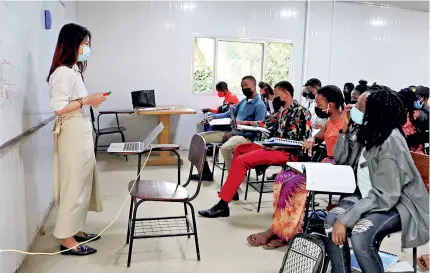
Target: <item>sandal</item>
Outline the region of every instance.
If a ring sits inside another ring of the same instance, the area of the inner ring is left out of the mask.
[[[272,238],[266,238],[263,236],[264,232],[262,232],[260,233],[252,234],[247,237],[247,240],[250,245],[256,247],[264,245],[268,243],[268,241]]]
[[[417,265],[418,265],[420,269],[426,270],[430,270],[429,255],[430,254],[428,254],[420,256],[417,260]]]
[[[280,238],[270,240],[271,241],[264,245],[263,244],[263,248],[268,250],[272,249],[276,249],[277,248],[282,247],[288,244],[289,243]]]

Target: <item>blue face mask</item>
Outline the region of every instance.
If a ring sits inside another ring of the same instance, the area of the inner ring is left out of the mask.
[[[420,108],[421,110],[424,103],[419,100],[414,102],[414,107],[419,110]]]
[[[363,124],[364,113],[359,110],[355,107],[352,107],[350,112],[351,118],[352,119],[354,123],[361,125]]]
[[[86,45],[86,46],[81,47],[83,48],[83,53],[79,55],[78,56],[78,62],[82,62],[87,61],[91,53],[90,47]]]

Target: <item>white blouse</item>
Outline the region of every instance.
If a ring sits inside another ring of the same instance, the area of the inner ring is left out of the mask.
[[[362,196],[362,198],[366,198],[369,194],[369,193],[372,188],[372,187],[369,174],[369,169],[366,163],[366,161],[363,155],[364,151],[364,148],[359,158],[358,166],[357,171],[357,181],[358,187]]]
[[[60,111],[71,101],[84,98],[88,96],[88,93],[84,83],[79,69],[77,65],[75,65],[71,68],[65,66],[61,66],[56,69],[51,75],[49,79],[50,101],[50,107],[55,111]]]

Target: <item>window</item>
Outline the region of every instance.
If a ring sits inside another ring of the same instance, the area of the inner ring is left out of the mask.
[[[241,93],[240,81],[244,75],[253,75],[258,81],[262,80],[273,86],[278,82],[284,80],[290,80],[292,65],[292,44],[284,42],[260,41],[242,41],[202,37],[196,37],[194,41],[195,45],[194,50],[193,81],[193,91],[196,93],[213,93],[215,84],[219,81],[226,81],[230,90],[234,92]]]

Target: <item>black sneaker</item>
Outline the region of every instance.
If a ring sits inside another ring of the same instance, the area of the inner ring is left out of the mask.
[[[200,215],[207,218],[212,218],[225,217],[229,217],[230,213],[230,211],[228,206],[225,208],[220,209],[217,205],[214,205],[213,207],[207,210],[202,210],[198,211],[199,215]]]

